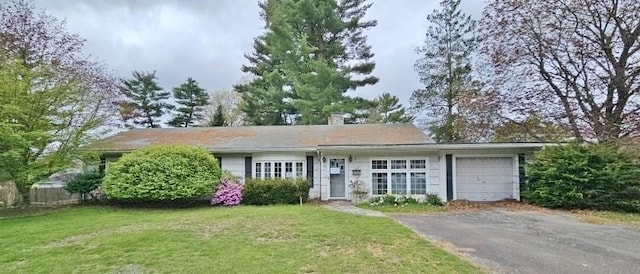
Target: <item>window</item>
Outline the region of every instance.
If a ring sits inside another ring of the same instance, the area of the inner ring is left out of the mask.
[[[406,195],[407,193],[407,183],[406,177],[407,179],[407,174],[405,173],[391,173],[391,194],[395,194]]]
[[[265,164],[264,162],[264,178],[270,178],[272,177],[271,170],[271,164],[270,162],[266,162]]]
[[[281,178],[282,176],[282,163],[280,162],[275,162],[274,165],[274,177],[277,178]]]
[[[298,178],[302,178],[303,176],[303,163],[301,162],[296,162],[296,177]]]
[[[267,179],[270,178],[305,178],[304,162],[290,161],[287,162],[283,161],[260,161],[255,163],[255,172],[254,174],[255,178]]]
[[[262,173],[262,163],[256,163],[255,170],[255,178],[263,178]]]
[[[411,172],[410,176],[411,184],[411,194],[416,195],[425,195],[427,186],[426,183],[426,173],[424,172]]]
[[[383,195],[387,193],[387,173],[373,173],[372,176],[372,193],[375,195]]]
[[[372,174],[372,183],[371,187],[373,195],[382,195],[387,193],[397,195],[425,195],[427,192],[427,159],[391,159],[387,160],[371,160]]]
[[[406,169],[406,160],[391,160],[391,169]]]
[[[286,162],[285,165],[285,178],[290,178],[294,177],[293,170],[293,163],[291,162]]]
[[[372,169],[387,169],[387,161],[385,160],[373,160],[372,163]]]
[[[410,160],[410,168],[413,169],[425,169],[426,167],[426,160]]]

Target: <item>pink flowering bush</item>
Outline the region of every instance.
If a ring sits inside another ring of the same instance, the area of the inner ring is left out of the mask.
[[[238,178],[228,177],[230,176],[224,176],[221,180],[221,182],[215,192],[211,201],[211,205],[216,205],[233,206],[241,204],[242,198],[243,186]]]

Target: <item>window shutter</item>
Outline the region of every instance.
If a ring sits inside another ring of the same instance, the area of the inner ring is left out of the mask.
[[[314,186],[313,178],[314,178],[313,168],[314,164],[314,156],[308,156],[306,157],[307,171],[307,180],[311,187],[313,188]]]
[[[98,169],[99,173],[103,174],[105,173],[106,165],[106,159],[103,154],[102,156],[101,154],[100,159],[100,163]]]
[[[521,194],[523,189],[524,189],[526,183],[526,179],[525,160],[525,154],[518,154],[518,162],[519,182],[519,189],[521,190],[520,192]]]
[[[218,162],[219,167],[222,171],[222,157],[214,156],[215,158]]]
[[[453,159],[451,154],[446,154],[446,181],[447,197],[447,201],[449,201],[453,200],[453,172],[452,168],[453,163]]]
[[[249,179],[252,178],[252,157],[245,157],[245,179]]]

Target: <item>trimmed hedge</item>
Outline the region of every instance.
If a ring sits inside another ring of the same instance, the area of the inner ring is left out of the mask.
[[[288,204],[295,204],[300,202],[301,197],[304,203],[307,201],[310,187],[308,182],[303,179],[280,179],[274,178],[272,179],[249,179],[245,181],[242,203],[252,205]]]
[[[109,199],[138,202],[162,201],[183,201],[196,200],[212,193],[219,183],[221,172],[218,162],[213,155],[203,148],[186,146],[166,146],[162,147],[151,147],[138,150],[123,155],[117,162],[110,164],[101,187]]]
[[[535,154],[533,160],[527,167],[528,182],[523,192],[523,196],[526,201],[533,204],[551,208],[608,210],[617,211],[640,212],[640,167],[633,155],[624,152],[614,145],[601,144],[599,145],[570,145],[545,148]]]

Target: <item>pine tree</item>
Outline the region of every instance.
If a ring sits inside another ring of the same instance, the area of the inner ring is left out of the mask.
[[[430,128],[436,140],[442,142],[454,142],[460,139],[456,133],[456,120],[458,116],[457,110],[458,98],[468,93],[478,92],[478,88],[471,79],[471,67],[470,56],[475,47],[476,41],[474,34],[476,23],[471,17],[461,12],[459,8],[460,0],[444,0],[440,2],[441,10],[434,10],[426,19],[431,23],[426,34],[425,45],[417,50],[423,55],[415,64],[415,68],[421,77],[421,82],[425,84],[425,88],[413,92],[411,99],[412,107],[416,110],[426,115],[426,126]]]
[[[242,110],[246,113],[247,123],[260,125],[269,124],[317,124],[326,123],[328,112],[337,110],[347,112],[353,112],[345,102],[350,99],[343,94],[348,90],[376,83],[379,79],[369,75],[375,66],[371,59],[373,55],[366,41],[364,31],[376,25],[376,21],[364,21],[363,18],[370,5],[363,0],[344,0],[339,2],[335,0],[268,0],[259,4],[262,11],[261,15],[265,23],[265,33],[254,40],[254,52],[246,57],[250,64],[242,67],[242,71],[254,75],[254,80],[249,83],[235,86],[235,90],[243,94],[243,102]]]
[[[216,127],[224,126],[228,126],[228,124],[225,117],[224,107],[221,105],[217,105],[216,110],[213,115],[210,121],[209,122],[209,126]]]
[[[132,119],[133,126],[139,125],[139,126],[152,128],[161,127],[159,118],[174,107],[164,101],[170,97],[170,93],[165,91],[158,85],[155,71],[150,73],[135,71],[132,74],[134,78],[127,80],[121,79],[120,91],[127,97],[126,101],[120,103],[121,111],[121,115],[125,123]]]
[[[203,115],[204,107],[208,104],[209,96],[207,92],[197,84],[197,82],[191,78],[188,78],[185,83],[181,84],[180,86],[173,89],[173,95],[178,105],[177,112],[169,123],[172,127],[191,127],[205,116]]]
[[[368,120],[369,123],[411,123],[415,119],[411,115],[407,114],[405,108],[399,103],[399,99],[389,93],[384,93],[378,97],[373,101],[376,103],[376,107],[371,110],[370,116]]]

